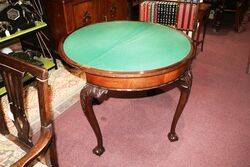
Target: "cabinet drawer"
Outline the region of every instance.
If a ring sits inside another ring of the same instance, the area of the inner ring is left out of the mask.
[[[93,1],[89,0],[90,1],[81,1],[77,3],[71,3],[67,4],[67,15],[66,19],[67,31],[69,33],[73,32],[74,30],[83,26],[85,26],[89,24],[97,22],[96,21],[96,16],[95,5]]]
[[[87,1],[77,5],[73,5],[73,7],[74,19],[73,17],[75,24],[75,28],[79,28],[80,27],[85,26],[92,23],[93,21],[93,2],[91,1]]]

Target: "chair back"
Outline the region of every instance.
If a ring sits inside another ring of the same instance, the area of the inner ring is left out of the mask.
[[[39,110],[40,114],[41,126],[44,127],[48,126],[52,122],[50,109],[49,106],[48,80],[48,71],[45,69],[31,64],[20,60],[2,53],[0,53],[0,73],[2,77],[7,93],[8,98],[11,112],[13,115],[14,119],[13,121],[18,133],[18,138],[25,144],[29,146],[33,146],[31,139],[30,125],[28,121],[26,116],[24,104],[23,85],[23,79],[25,75],[32,75],[37,81],[38,98],[39,104]],[[1,112],[0,115],[4,115]]]

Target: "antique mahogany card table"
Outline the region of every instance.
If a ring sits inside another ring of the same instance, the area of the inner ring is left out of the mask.
[[[192,82],[191,64],[193,57],[193,45],[189,38],[181,32],[169,27],[151,23],[128,21],[115,21],[90,25],[79,29],[71,34],[61,43],[60,48],[62,58],[69,64],[82,70],[86,73],[87,84],[82,89],[80,95],[82,108],[97,138],[97,145],[92,151],[97,155],[101,155],[104,151],[102,136],[100,128],[92,107],[94,99],[102,101],[109,91],[138,91],[152,89],[171,84],[178,87],[181,93],[179,101],[172,123],[170,132],[168,135],[169,141],[174,141],[178,140],[175,130],[176,125],[179,118],[188,99],[190,93]]]

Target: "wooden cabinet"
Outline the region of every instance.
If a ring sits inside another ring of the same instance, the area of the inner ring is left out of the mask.
[[[45,2],[44,0],[45,9],[48,21],[48,25],[52,36],[55,41],[57,47],[61,39],[65,37],[76,29],[89,24],[97,22],[97,13],[98,5],[96,1],[90,0],[46,0]]]
[[[69,34],[80,27],[99,22],[107,21],[120,20],[124,20],[128,19],[128,7],[127,0],[46,0],[44,2],[45,12],[47,16],[49,29],[57,47],[61,39],[65,38]]]

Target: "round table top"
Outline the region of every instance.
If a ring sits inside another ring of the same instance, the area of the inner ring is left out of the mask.
[[[68,36],[63,43],[63,50],[66,56],[75,63],[83,67],[106,71],[129,72],[136,72],[159,69],[175,64],[185,59],[190,53],[192,48],[191,43],[187,36],[180,32],[172,28],[157,24],[131,21],[116,21],[112,22],[107,22],[90,25],[77,30]]]

